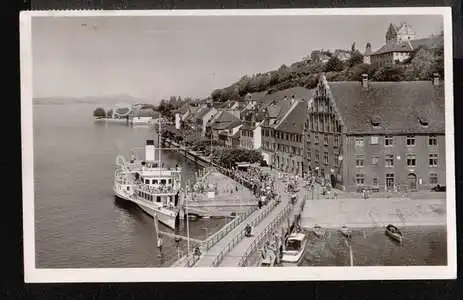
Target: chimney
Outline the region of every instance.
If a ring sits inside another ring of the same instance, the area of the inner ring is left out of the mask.
[[[145,161],[150,162],[154,162],[155,160],[155,153],[154,140],[146,140],[145,151]]]
[[[362,85],[363,89],[368,89],[368,74],[363,73],[361,76],[362,78]]]
[[[438,86],[439,85],[439,81],[440,77],[438,73],[434,73],[433,76],[433,84],[434,86]]]

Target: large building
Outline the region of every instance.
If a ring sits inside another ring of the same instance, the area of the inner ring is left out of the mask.
[[[364,55],[364,62],[379,67],[386,66],[390,66],[407,61],[415,52],[422,48],[432,49],[443,43],[442,36],[432,36],[428,38],[416,39],[416,35],[411,26],[406,23],[402,23],[398,25],[390,24],[385,36],[385,44],[375,52],[371,52],[371,44],[367,43],[366,49]]]
[[[209,124],[207,129],[206,135],[211,138],[219,142],[220,145],[228,147],[231,147],[233,143],[232,137],[239,132],[240,127],[242,126],[241,121],[237,116],[238,112],[233,110],[227,109],[228,110],[223,110],[218,113],[216,119],[214,116],[214,121]]]
[[[266,105],[265,99],[269,92],[267,91],[260,91],[262,92],[248,93],[244,98],[244,107],[240,113],[240,118],[243,125],[240,130],[240,140],[239,144],[241,148],[252,150],[256,150],[262,148],[262,130],[261,125],[264,117],[263,110]]]
[[[264,160],[273,167],[281,170],[287,172],[303,175],[303,157],[304,149],[303,136],[308,104],[312,100],[313,91],[302,87],[295,87],[268,95],[270,104],[264,109],[265,117],[262,126],[262,151]]]
[[[332,185],[350,191],[368,188],[381,191],[388,190],[410,190],[428,189],[437,185],[446,185],[445,162],[445,129],[444,88],[437,75],[430,81],[386,82],[369,82],[365,73],[361,82],[328,82],[324,76],[320,77],[313,102],[309,107],[306,129],[305,142],[306,146],[305,159],[307,171],[331,181]]]

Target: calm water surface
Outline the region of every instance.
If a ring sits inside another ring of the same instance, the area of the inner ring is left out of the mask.
[[[36,267],[41,268],[147,267],[168,266],[177,256],[177,249],[173,240],[166,238],[164,242],[163,256],[159,255],[154,236],[153,219],[136,206],[122,200],[115,200],[112,193],[113,177],[116,155],[121,154],[127,155],[135,147],[142,149],[146,138],[152,138],[148,128],[132,128],[122,124],[96,124],[91,117],[94,107],[108,105],[81,103],[34,103],[35,208],[36,234]],[[444,227],[402,228],[406,238],[402,246],[386,237],[382,229],[359,230],[354,232],[352,245],[354,264],[359,266],[378,265],[443,265],[447,264],[446,232]],[[310,238],[303,266],[349,266],[349,251],[340,233],[336,231],[329,231],[325,239],[317,239],[309,232]],[[201,239],[222,227],[230,219],[204,219],[189,223],[191,236]],[[168,165],[180,164],[184,169],[184,178],[191,177],[198,167],[176,153],[166,152],[162,155]],[[185,224],[181,224],[181,233],[186,234]],[[161,230],[170,230],[160,224]],[[183,241],[179,248],[186,249]]]
[[[147,267],[163,266],[172,262],[178,256],[174,241],[166,238],[164,242],[163,256],[159,256],[154,236],[153,219],[136,206],[122,200],[115,200],[112,193],[113,177],[116,156],[121,153],[127,156],[134,147],[142,149],[146,138],[153,138],[148,128],[132,127],[121,124],[96,124],[91,117],[94,108],[103,104],[73,103],[62,104],[54,103],[34,103],[34,156],[35,190],[36,254],[36,267],[42,268]],[[208,231],[209,235],[231,220],[227,219],[205,219],[190,222],[190,233],[192,237],[203,239]],[[184,169],[184,178],[193,175],[197,169],[196,165],[173,152],[167,152],[162,155],[167,165],[174,166],[179,163]],[[167,227],[160,225],[161,230],[169,231]],[[187,232],[182,223],[182,232]],[[185,248],[184,242],[180,247]]]
[[[425,227],[405,227],[401,228],[405,238],[401,245],[387,236],[382,228],[372,228],[361,230],[354,230],[352,234],[352,249],[354,266],[404,266],[447,265],[447,249],[446,228],[441,226],[427,226]],[[345,242],[345,239],[339,231],[333,230],[329,230],[324,239],[317,238],[312,232],[308,232],[309,238],[309,242],[306,249],[305,259],[302,266],[350,266],[350,260],[349,249]]]

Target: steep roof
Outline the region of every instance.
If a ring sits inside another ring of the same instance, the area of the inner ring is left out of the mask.
[[[291,107],[280,122],[275,129],[286,132],[293,133],[302,134],[304,128],[304,124],[307,118],[308,110],[307,102],[305,101],[297,100]]]
[[[244,98],[246,100],[250,100],[258,102],[260,102],[268,92],[269,91],[259,91],[261,92],[256,92],[247,94]]]
[[[303,87],[297,86],[298,87],[294,87],[287,89],[283,90],[274,92],[266,95],[265,96],[262,100],[265,104],[265,105],[269,105],[273,102],[277,102],[280,100],[284,99],[285,95],[288,99],[290,98],[294,95],[296,100],[299,99],[309,100],[313,95],[313,91]]]
[[[329,88],[337,109],[344,124],[346,132],[352,134],[359,133],[445,133],[445,104],[443,83],[437,86],[433,85],[431,81],[404,81],[402,82],[370,82],[367,90],[363,89],[360,82],[328,82]],[[372,121],[380,122],[378,126],[374,126]],[[427,122],[428,126],[423,126]]]
[[[223,111],[220,115],[215,121],[212,125],[212,129],[217,130],[229,129],[228,125],[229,126],[234,123],[236,124],[240,124],[241,122],[239,118],[238,118],[230,112],[228,111]]]
[[[422,47],[426,48],[431,49],[435,48],[442,44],[443,44],[443,37],[439,35],[437,36],[433,36],[426,38],[418,39],[407,41],[395,43],[388,43],[383,46],[371,55],[376,55],[393,52],[411,52],[415,51],[419,48]]]
[[[196,119],[201,119],[213,108],[206,107],[201,108],[199,111],[198,111],[196,115]]]
[[[386,53],[395,52],[413,52],[414,50],[413,46],[412,45],[409,41],[404,41],[406,42],[394,43],[388,43],[383,46],[371,55],[378,55]]]

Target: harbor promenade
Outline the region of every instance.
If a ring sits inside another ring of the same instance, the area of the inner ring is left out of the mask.
[[[233,249],[224,256],[222,260],[218,265],[220,267],[237,267],[246,266],[248,258],[256,254],[264,243],[269,240],[273,233],[277,233],[280,234],[282,228],[287,228],[290,223],[294,222],[295,214],[299,213],[298,208],[303,206],[306,199],[305,194],[305,190],[301,189],[297,192],[297,201],[293,204],[290,203],[290,195],[285,192],[284,182],[278,181],[275,184],[279,194],[281,195],[281,203],[253,228],[253,232],[252,237],[242,239],[239,243],[235,245]]]
[[[277,200],[272,200],[265,206],[257,210],[246,219],[212,248],[201,256],[201,257],[194,267],[238,267],[246,260],[248,256],[253,255],[257,252],[259,246],[265,241],[284,224],[294,221],[294,215],[293,220],[289,220],[293,211],[304,204],[306,193],[304,189],[300,189],[297,193],[297,202],[293,204],[289,203],[291,195],[286,192],[286,184],[280,180],[276,180],[274,187],[279,199],[280,203],[277,204]],[[251,225],[252,229],[252,237],[244,237],[244,229],[247,224]]]

